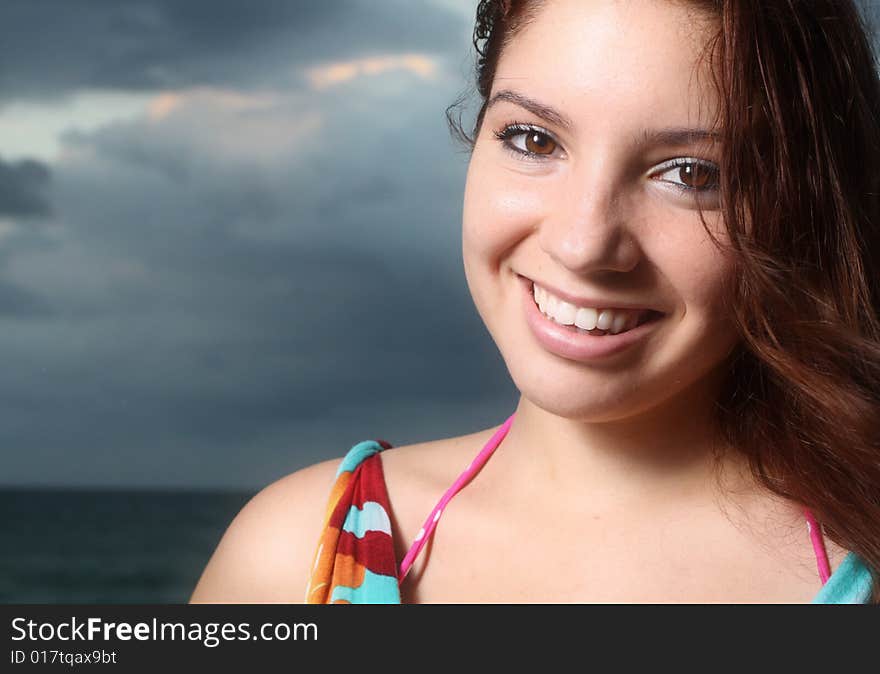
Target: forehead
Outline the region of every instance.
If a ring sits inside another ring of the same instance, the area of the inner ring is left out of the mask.
[[[668,0],[546,0],[533,22],[519,32],[501,54],[492,87],[492,94],[499,89],[513,89],[550,104],[562,111],[578,125],[612,120],[619,125],[710,124],[717,109],[717,95],[710,83],[707,61],[698,67],[698,60],[708,40],[717,28],[713,17],[683,2]]]

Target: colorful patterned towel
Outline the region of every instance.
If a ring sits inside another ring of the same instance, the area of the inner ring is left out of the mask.
[[[352,447],[340,464],[328,503],[323,532],[319,541],[306,594],[305,603],[315,604],[332,603],[374,604],[379,603],[401,604],[401,600],[389,514],[390,508],[379,452],[392,446],[384,441],[367,440]]]

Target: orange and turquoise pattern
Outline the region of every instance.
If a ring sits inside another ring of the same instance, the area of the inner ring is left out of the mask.
[[[358,604],[401,603],[389,512],[390,508],[379,452],[392,446],[384,440],[368,440],[357,444],[350,449],[340,464],[328,502],[323,530],[318,543],[305,600],[309,604],[344,603]]]

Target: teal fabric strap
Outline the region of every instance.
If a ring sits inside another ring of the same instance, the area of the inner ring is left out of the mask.
[[[812,601],[815,604],[864,604],[870,601],[872,587],[872,581],[869,569],[861,559],[853,552],[849,552],[842,562]]]
[[[353,472],[364,460],[377,453],[383,451],[383,447],[377,440],[366,440],[356,444],[346,453],[337,470],[336,479],[344,472]]]

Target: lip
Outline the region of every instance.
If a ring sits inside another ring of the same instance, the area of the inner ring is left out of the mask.
[[[587,362],[617,354],[638,343],[658,327],[665,315],[660,315],[630,330],[618,334],[592,335],[580,331],[574,326],[563,326],[546,317],[540,310],[534,300],[532,292],[532,281],[520,275],[525,312],[526,321],[534,337],[547,350],[562,357],[580,362]]]

